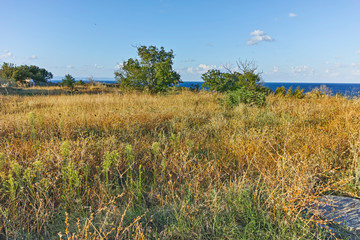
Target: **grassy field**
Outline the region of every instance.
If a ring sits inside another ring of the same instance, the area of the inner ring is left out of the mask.
[[[218,99],[224,95],[205,92],[196,93],[184,91],[173,95],[152,95],[120,92],[115,91],[93,94],[22,96],[0,96],[0,238],[17,239],[242,239],[321,239],[329,230],[316,228],[315,223],[319,221],[316,216],[306,217],[303,212],[305,208],[323,194],[338,194],[360,197],[360,100],[337,97],[318,97],[309,93],[303,100],[269,95],[265,107],[242,105],[232,108],[221,106]]]

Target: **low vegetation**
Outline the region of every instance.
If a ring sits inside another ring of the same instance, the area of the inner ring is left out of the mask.
[[[239,103],[231,107],[218,103],[227,101],[227,94],[202,91],[198,92],[184,91],[171,95],[151,95],[144,93],[125,93],[114,90],[93,95],[87,94],[32,96],[0,95],[0,236],[10,239],[231,239],[320,239],[332,232],[315,227],[319,220],[314,216],[306,216],[304,211],[320,194],[333,193],[359,197],[360,151],[360,100],[309,94],[301,99],[270,94],[264,104],[249,104]]]
[[[293,88],[291,87],[290,86],[288,90],[283,86],[276,88],[274,93],[279,96],[286,97],[295,97],[293,98],[301,99],[305,97],[305,95],[304,90],[299,87],[299,85],[293,92]],[[312,92],[312,94],[319,91],[318,89],[314,89]],[[326,95],[325,93],[324,96]]]

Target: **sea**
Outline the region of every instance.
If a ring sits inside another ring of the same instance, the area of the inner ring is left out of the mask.
[[[340,94],[348,96],[360,96],[360,83],[307,83],[301,82],[303,83],[295,82],[263,82],[262,85],[269,88],[274,91],[277,88],[283,86],[288,90],[291,86],[294,90],[298,87],[304,90],[305,93],[309,92],[315,89],[321,89],[331,95]],[[207,89],[202,87],[203,81],[185,81],[179,84],[180,87],[184,87],[193,88],[198,87],[201,89]],[[98,82],[111,84],[117,82],[112,78],[94,78],[94,81]],[[61,82],[61,79],[54,79],[50,82]],[[76,78],[77,81],[84,78]],[[87,80],[83,80],[84,82],[88,82]]]
[[[262,85],[269,88],[275,92],[276,88],[284,86],[288,90],[291,86],[294,91],[298,87],[304,90],[305,93],[310,92],[316,89],[321,89],[322,91],[326,91],[326,93],[331,95],[340,94],[348,96],[360,96],[360,83],[305,83],[275,82],[263,82]],[[188,82],[183,82],[178,86],[185,87],[195,87],[199,85],[200,89],[203,82],[197,81],[190,81]]]

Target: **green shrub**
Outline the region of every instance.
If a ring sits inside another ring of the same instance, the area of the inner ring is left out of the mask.
[[[111,188],[109,181],[109,172],[113,166],[117,166],[117,165],[119,161],[119,156],[118,152],[114,150],[115,151],[109,152],[105,152],[103,159],[102,165],[102,169],[104,173],[105,177],[105,187],[108,192],[110,192],[110,186]]]
[[[293,94],[294,97],[298,99],[301,99],[305,97],[304,90],[302,89],[298,86],[295,90]]]
[[[222,72],[219,70],[213,69],[209,70],[205,73],[201,77],[204,82],[202,87],[208,87],[210,91],[225,92],[230,91],[234,91],[241,88],[245,87],[253,91],[258,91],[265,92],[271,90],[261,86],[261,73],[257,72],[257,68],[254,62],[250,61],[240,61],[236,63],[240,72],[228,70],[227,68],[228,72]]]
[[[225,105],[229,107],[233,107],[238,105],[242,103],[253,105],[261,106],[265,105],[266,99],[266,94],[261,92],[251,91],[249,89],[245,88],[241,88],[235,91],[229,92],[226,94]]]
[[[283,86],[276,88],[275,93],[275,95],[280,95],[285,96],[286,92],[286,88]]]
[[[80,81],[75,82],[75,86],[76,85],[84,86],[85,84],[86,83],[82,80],[78,80]]]
[[[292,86],[290,86],[287,91],[286,93],[286,97],[292,97],[293,95],[293,90]]]
[[[62,83],[60,83],[64,86],[68,87],[72,90],[74,89],[75,83],[76,83],[75,78],[73,78],[70,74],[66,74],[64,79],[62,79]]]

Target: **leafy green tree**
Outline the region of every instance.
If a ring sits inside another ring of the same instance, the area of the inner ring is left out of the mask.
[[[209,71],[202,75],[203,82],[203,87],[209,87],[210,90],[222,92],[233,91],[244,87],[252,91],[258,91],[264,88],[260,85],[261,81],[261,73],[257,73],[257,68],[253,62],[244,61],[246,62],[238,62],[237,64],[240,72],[232,71],[229,68],[227,73],[220,72],[219,70],[215,70],[213,69]]]
[[[52,73],[43,68],[39,68],[38,66],[30,65],[31,66],[26,65],[16,66],[14,64],[8,63],[3,63],[3,64],[0,70],[0,76],[6,79],[18,82],[23,82],[28,78],[30,78],[37,82],[46,82],[53,77]]]
[[[53,74],[52,73],[47,71],[47,70],[43,68],[39,68],[39,67],[34,65],[30,65],[28,68],[30,73],[31,73],[31,77],[34,81],[41,82],[46,82],[52,78],[53,78]]]
[[[64,79],[62,79],[62,85],[65,86],[69,87],[72,91],[74,89],[75,83],[76,83],[75,78],[73,78],[70,74],[66,74]]]
[[[8,80],[12,80],[12,76],[15,69],[15,65],[13,64],[4,62],[0,70],[0,77],[1,77]]]
[[[21,67],[16,67],[12,75],[12,78],[17,82],[24,82],[27,78],[31,78],[31,73],[30,73],[28,68],[24,66],[19,66]]]
[[[154,46],[139,46],[137,49],[140,60],[131,58],[123,62],[122,66],[119,70],[115,72],[115,77],[119,83],[121,88],[128,89],[147,90],[152,93],[166,91],[171,86],[176,85],[181,82],[179,74],[172,69],[174,55],[172,50],[167,52],[163,47],[159,49]]]

